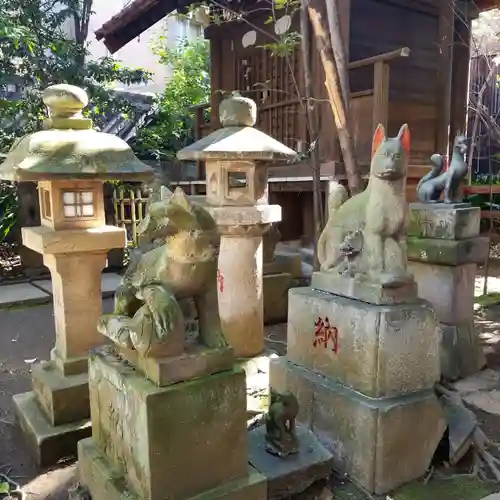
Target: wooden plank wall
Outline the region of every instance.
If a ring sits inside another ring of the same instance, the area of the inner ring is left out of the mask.
[[[392,51],[400,47],[407,46],[411,51],[410,57],[393,61],[390,66],[390,98],[388,122],[388,134],[395,135],[403,123],[409,123],[412,135],[412,161],[417,163],[427,158],[434,152],[437,120],[437,106],[436,95],[439,52],[437,44],[438,32],[438,13],[436,7],[430,3],[407,0],[394,1],[388,0],[365,0],[351,3],[351,23],[350,40],[351,60],[357,60]],[[353,91],[363,90],[370,75],[370,68],[362,68],[351,72],[351,86]]]

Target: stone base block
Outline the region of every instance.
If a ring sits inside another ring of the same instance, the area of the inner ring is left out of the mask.
[[[412,203],[409,205],[410,213],[410,222],[408,230],[408,236],[413,236],[427,238],[436,238],[456,240],[470,238],[477,236],[480,230],[480,207],[474,207],[467,203],[453,204],[437,203],[433,204],[423,203]]]
[[[89,363],[89,382],[93,440],[106,457],[111,467],[121,470],[128,488],[142,499],[156,500],[188,498],[238,479],[244,478],[247,474],[246,383],[244,369],[237,368],[200,378],[163,387],[156,386],[130,365],[101,347],[92,351]]]
[[[479,237],[457,240],[450,240],[435,238],[407,237],[407,254],[410,261],[419,261],[431,264],[437,264],[453,266],[472,263],[483,264],[488,256],[489,248],[489,239],[486,237]]]
[[[469,320],[457,325],[453,325],[441,324],[442,334],[441,357],[442,355],[441,368],[443,377],[449,380],[454,380],[467,377],[478,372],[486,366],[486,360],[473,320]]]
[[[274,257],[271,262],[265,262],[263,265],[263,271],[264,275],[271,274],[279,274],[283,273],[290,274],[292,278],[301,278],[301,273],[302,261],[300,253],[294,254],[280,253],[279,251],[275,251]]]
[[[292,285],[292,278],[290,274],[286,273],[282,273],[278,274],[269,274],[263,276],[264,319],[264,323],[266,324],[283,322],[286,321],[288,310],[288,292]]]
[[[440,366],[439,349],[441,334],[433,309],[425,302],[421,301],[411,304],[377,306],[303,287],[291,289],[289,295],[289,310],[287,336],[287,357],[290,361],[324,375],[371,397],[392,396],[432,388],[440,376]]]
[[[63,376],[58,369],[54,361],[37,363],[32,368],[32,386],[38,402],[42,409],[49,423],[53,426],[57,426],[89,419],[90,417],[90,405],[89,400],[88,377],[86,373],[77,375]]]
[[[334,272],[325,272],[322,271],[313,273],[311,281],[311,287],[317,290],[377,305],[384,305],[404,303],[414,303],[417,299],[417,287],[416,283],[412,282],[397,287],[391,288],[384,287],[379,283],[370,282],[364,279],[354,278],[340,275]]]
[[[54,427],[49,423],[37,402],[36,395],[32,392],[14,395],[14,409],[27,443],[37,464],[41,467],[47,467],[55,465],[62,459],[77,457],[77,443],[82,439],[89,437],[92,432],[90,421],[86,420]]]
[[[91,438],[83,440],[78,443],[79,473],[82,484],[89,489],[91,496],[93,500],[141,500],[146,497],[138,496],[128,488],[122,472],[112,467],[107,458],[94,443]],[[246,476],[228,482],[221,487],[206,491],[193,497],[177,496],[167,497],[174,500],[266,500],[266,478],[250,467]],[[191,474],[196,475],[195,469],[191,469]]]
[[[217,349],[210,349],[200,346],[193,346],[187,345],[185,353],[179,356],[160,358],[141,357],[137,351],[129,349],[120,349],[120,354],[150,380],[157,385],[161,387],[219,372],[232,369],[235,361],[234,352],[232,347]],[[113,351],[114,347],[108,346],[109,352]]]
[[[297,435],[300,445],[300,453],[284,458],[280,458],[269,453],[265,449],[265,438],[266,430],[265,426],[258,427],[249,433],[249,463],[267,478],[268,499],[276,499],[288,498],[292,495],[302,492],[314,482],[327,477],[331,474],[333,467],[333,456],[317,439],[312,432],[302,425],[297,425]]]
[[[336,468],[345,471],[371,493],[384,494],[405,483],[421,477],[426,471],[446,428],[443,411],[439,402],[433,391],[429,390],[395,398],[373,399],[348,389],[306,369],[300,367],[283,358],[271,360],[270,373],[270,388],[279,391],[290,390],[297,396],[300,406],[299,421],[305,423],[334,455]]]
[[[410,261],[409,268],[413,273],[415,280],[418,284],[419,297],[428,301],[432,304],[440,321],[447,324],[457,324],[473,319],[474,290],[477,268],[476,264],[468,264],[453,266],[430,264],[422,262]]]

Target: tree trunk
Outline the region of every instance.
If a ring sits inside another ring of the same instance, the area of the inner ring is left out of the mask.
[[[333,113],[343,157],[350,192],[351,196],[360,192],[362,184],[359,170],[355,154],[354,141],[351,132],[352,128],[347,110],[345,105],[340,82],[341,78],[334,58],[333,51],[329,35],[328,35],[324,17],[321,12],[320,4],[320,0],[313,0],[308,7],[308,11],[311,22],[320,54],[325,74],[325,83]]]

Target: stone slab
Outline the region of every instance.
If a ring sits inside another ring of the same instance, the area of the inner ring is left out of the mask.
[[[37,464],[42,468],[54,466],[64,459],[76,457],[77,453],[77,443],[82,439],[89,437],[92,432],[90,421],[86,420],[54,427],[48,421],[37,403],[35,394],[31,392],[15,395],[13,399],[15,412],[28,446]]]
[[[371,397],[390,396],[432,388],[440,376],[439,348],[441,340],[441,332],[433,310],[428,303],[421,301],[411,304],[377,306],[303,287],[290,290],[287,332],[287,359],[341,383]]]
[[[103,273],[101,280],[101,289],[103,297],[105,298],[113,296],[121,280],[121,276],[115,273]],[[33,281],[33,285],[46,292],[47,293],[52,294],[52,281],[47,279],[45,280],[37,280]]]
[[[129,487],[138,497],[153,500],[163,500],[167,498],[188,498],[247,475],[246,395],[245,372],[240,368],[165,387],[157,387],[131,366],[101,347],[92,351],[89,362],[89,382],[93,440],[106,456],[111,466],[124,471],[126,481]]]
[[[417,283],[419,296],[432,304],[440,322],[451,325],[455,325],[472,319],[474,314],[474,299],[475,279],[477,268],[476,264],[465,264],[457,266],[450,266],[411,261],[408,266],[412,272]]]
[[[20,305],[41,304],[50,302],[53,298],[44,291],[28,283],[19,283],[17,284],[0,286],[0,308],[5,307],[9,307],[15,305]]]
[[[88,378],[87,374],[72,375],[67,377],[61,374],[57,368],[54,362],[43,362],[32,365],[32,383],[33,391],[37,397],[37,401],[51,425],[56,426],[89,419],[90,417],[90,406],[89,399]]]
[[[283,273],[279,274],[269,274],[263,276],[263,291],[264,313],[264,324],[278,323],[286,321],[288,310],[288,292],[293,283],[292,276],[287,273]]]
[[[411,303],[417,301],[417,286],[414,282],[395,288],[385,288],[379,283],[375,283],[364,280],[342,276],[336,273],[319,271],[313,273],[311,281],[311,287],[318,290],[336,295],[350,298],[372,304],[381,305],[404,303]]]
[[[476,330],[473,319],[455,325],[448,325],[441,322],[442,336],[442,375],[449,380],[455,380],[459,378],[467,377],[476,373],[486,366],[486,360],[477,330]]]
[[[113,226],[104,226],[85,229],[76,229],[55,231],[51,228],[44,226],[38,226],[36,227],[25,227],[21,228],[23,244],[27,247],[42,254],[65,254],[95,252],[106,252],[113,248],[125,248],[127,243],[126,229]]]
[[[266,430],[265,426],[261,426],[249,432],[249,461],[253,467],[267,478],[268,499],[278,499],[287,498],[295,494],[301,493],[315,481],[326,478],[331,474],[333,467],[333,456],[317,439],[311,431],[302,425],[296,425],[297,435],[300,445],[300,453],[283,458],[278,457],[267,452],[265,448],[265,438]]]
[[[328,379],[296,365],[285,359],[271,360],[270,373],[270,388],[279,392],[289,390],[295,394],[300,404],[298,420],[308,426],[333,455],[336,469],[347,473],[371,493],[382,495],[425,474],[446,428],[443,410],[432,389],[396,398],[380,399],[368,398]]]
[[[410,219],[407,236],[425,237],[423,238],[460,239],[471,238],[479,235],[480,227],[480,208],[467,204],[461,204],[449,205],[442,203],[431,204],[417,203],[412,203],[409,205]]]
[[[268,274],[275,274],[286,273],[290,274],[292,278],[301,278],[301,268],[302,260],[300,252],[294,253],[296,254],[281,252],[276,250],[272,261],[263,263],[263,272],[264,276]]]
[[[457,240],[451,240],[432,238],[407,237],[407,251],[408,259],[412,261],[418,261],[431,264],[438,264],[452,266],[471,263],[479,264],[483,264],[488,256],[489,248],[489,239],[486,237],[479,237]]]
[[[158,386],[162,387],[232,369],[235,361],[234,352],[232,347],[217,349],[210,349],[199,346],[193,346],[187,345],[185,353],[179,356],[160,358],[147,358],[140,356],[137,351],[129,349],[120,349],[119,353],[150,380]],[[112,350],[115,348],[109,345],[108,349]]]
[[[140,500],[144,497],[137,496],[128,486],[122,474],[110,464],[106,457],[90,438],[78,442],[78,466],[81,483],[90,490],[92,500]],[[184,497],[170,497],[176,499],[186,498],[186,500],[266,500],[266,480],[263,476],[250,467],[246,476],[229,482],[218,488],[212,489],[190,498]]]

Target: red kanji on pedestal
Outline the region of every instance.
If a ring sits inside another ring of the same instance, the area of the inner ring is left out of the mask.
[[[321,318],[319,316],[314,325],[315,327],[315,337],[313,343],[313,347],[322,346],[326,349],[328,347],[330,340],[332,346],[331,348],[334,353],[337,353],[339,349],[338,340],[338,329],[330,324],[329,318],[326,316],[324,320]]]

